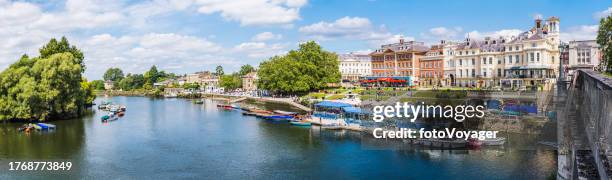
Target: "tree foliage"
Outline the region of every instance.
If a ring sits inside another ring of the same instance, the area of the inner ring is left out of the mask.
[[[120,81],[119,81],[118,85],[120,89],[128,91],[130,90],[139,89],[143,88],[143,84],[144,85],[146,80],[142,74],[128,74],[127,76]]]
[[[224,71],[222,66],[218,65],[217,67],[216,65],[215,71],[215,75],[218,76],[222,76],[224,75]]]
[[[82,52],[75,46],[71,46],[68,41],[65,37],[62,37],[60,41],[59,42],[54,38],[52,39],[45,45],[40,49],[39,48],[40,58],[47,58],[55,54],[67,52],[72,54],[76,61],[82,67],[81,71],[84,72],[85,68],[84,60],[84,56]]]
[[[338,58],[336,54],[323,50],[319,45],[312,41],[301,44],[299,49],[290,51],[287,55],[273,57],[266,61],[262,62],[259,66],[258,74],[259,78],[258,85],[259,88],[269,90],[278,93],[301,93],[321,89],[326,87],[328,83],[337,83],[340,79],[340,73],[338,68],[339,64]]]
[[[252,66],[248,64],[241,66],[239,73],[239,75],[243,76],[251,72],[254,72],[255,70],[256,69]]]
[[[227,90],[232,90],[236,89],[241,88],[242,84],[242,82],[239,74],[233,73],[235,74],[228,75],[224,75],[220,76],[219,83],[220,86]]]
[[[122,70],[118,68],[110,68],[104,73],[103,78],[106,82],[107,81],[109,80],[114,82],[118,82],[124,78],[124,75]]]
[[[102,80],[96,80],[89,82],[90,86],[92,86],[94,90],[104,90],[104,81]]]
[[[54,39],[40,49],[41,57],[29,58],[26,54],[8,68],[0,73],[0,120],[20,119],[21,120],[44,120],[57,117],[62,118],[74,117],[81,114],[85,105],[91,103],[95,97],[93,94],[93,87],[82,76],[83,68],[83,54],[75,46],[70,46],[64,37],[59,43]]]
[[[600,46],[600,48],[602,52],[602,59],[603,57],[602,64],[606,66],[604,67],[608,72],[612,72],[612,16],[608,16],[606,17],[601,19],[600,22],[597,38],[597,42]]]

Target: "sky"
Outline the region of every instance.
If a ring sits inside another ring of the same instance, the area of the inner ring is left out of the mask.
[[[534,18],[560,17],[561,41],[595,39],[600,18],[612,14],[612,2],[601,0],[560,1],[544,0],[491,1],[487,0],[439,0],[434,2],[422,0],[202,0],[44,0],[18,1],[0,0],[0,70],[5,69],[23,54],[37,57],[39,48],[51,39],[65,37],[84,52],[86,66],[85,77],[90,80],[101,79],[105,70],[112,67],[119,67],[126,73],[142,73],[154,65],[163,71],[184,74],[207,70],[213,71],[217,65],[223,66],[226,72],[237,71],[243,64],[250,64],[254,66],[274,55],[281,55],[292,49],[297,49],[300,42],[314,40],[327,50],[339,53],[357,52],[367,53],[385,43],[397,42],[400,37],[409,40],[421,41],[431,44],[444,40],[462,40],[467,36],[477,38],[514,35],[532,28]]]

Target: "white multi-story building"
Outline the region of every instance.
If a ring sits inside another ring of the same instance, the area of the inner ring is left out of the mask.
[[[574,70],[581,69],[595,69],[599,67],[601,61],[602,55],[599,46],[595,40],[587,40],[583,41],[569,41],[569,64],[568,69],[570,74],[572,74]]]
[[[447,56],[444,60],[445,79],[447,79],[447,85],[454,85],[468,87],[494,87],[515,88],[529,86],[533,87],[550,82],[554,83],[559,61],[559,19],[556,17],[552,17],[544,21],[536,18],[534,27],[529,30],[518,35],[519,36],[493,38],[487,37],[483,40],[478,40],[467,38],[464,42],[450,43],[446,43],[444,50]]]
[[[370,76],[372,75],[372,65],[370,56],[366,54],[347,53],[349,54],[343,54],[339,55],[339,69],[341,74],[342,82],[347,83],[351,83],[358,82],[359,77]]]

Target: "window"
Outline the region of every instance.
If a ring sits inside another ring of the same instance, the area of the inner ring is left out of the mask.
[[[515,46],[515,50],[518,51],[519,49],[519,47],[517,46]]]
[[[510,54],[508,57],[508,64],[511,64],[512,62],[512,57]]]
[[[462,66],[462,59],[459,60],[459,65]]]
[[[483,69],[483,76],[486,77],[487,77],[487,74],[486,70]]]
[[[486,64],[486,58],[483,57],[482,60],[482,64]]]
[[[474,58],[470,59],[472,60],[472,65],[475,65],[475,59]]]
[[[538,45],[536,43],[532,43],[532,47],[536,47]]]
[[[540,54],[538,53],[536,53],[536,61],[538,61],[539,63],[540,58]]]
[[[518,65],[519,61],[519,55],[516,55],[515,58],[515,63],[517,63]]]
[[[498,64],[501,64],[501,59],[498,59]]]
[[[534,59],[534,53],[530,53],[530,61],[533,62],[534,62],[535,57]]]
[[[492,64],[492,57],[489,57],[489,64]]]
[[[501,77],[502,76],[501,69],[497,69],[498,72],[497,73],[498,75],[496,76]]]
[[[556,62],[555,61],[555,57],[553,55],[551,58],[552,63]]]
[[[474,77],[475,77],[475,70],[473,69],[471,69],[471,76]]]

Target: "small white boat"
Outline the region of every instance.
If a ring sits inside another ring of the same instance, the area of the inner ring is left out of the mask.
[[[298,114],[296,112],[292,112],[279,110],[275,110],[272,112],[278,113],[276,114],[289,115],[294,115]]]
[[[482,145],[491,146],[499,146],[505,144],[505,139],[504,137],[500,137],[498,138],[494,138],[482,140],[481,139]]]

